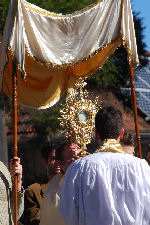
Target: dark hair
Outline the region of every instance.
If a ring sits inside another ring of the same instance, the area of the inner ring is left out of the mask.
[[[64,137],[60,137],[58,138],[52,139],[51,141],[47,142],[42,146],[41,150],[41,154],[42,158],[48,159],[50,152],[58,148],[58,147],[63,140],[64,142]]]
[[[124,135],[123,137],[120,141],[121,144],[129,146],[130,145],[131,146],[135,146],[135,138],[133,134],[127,131],[126,132],[125,130]]]
[[[60,160],[62,163],[63,161],[63,152],[65,148],[65,146],[70,144],[73,143],[69,140],[66,140],[60,144],[56,150],[56,158]]]
[[[120,110],[114,107],[110,106],[106,107],[104,107],[97,112],[95,119],[95,124],[96,130],[98,133],[102,141],[109,138],[117,139],[119,137],[121,129],[122,129],[123,125],[123,121],[122,114]]]

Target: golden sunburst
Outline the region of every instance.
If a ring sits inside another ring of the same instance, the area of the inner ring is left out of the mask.
[[[90,100],[88,96],[88,91],[84,88],[87,84],[81,77],[78,82],[75,84],[75,88],[73,89],[71,93],[68,93],[66,98],[66,102],[61,111],[60,112],[60,123],[61,125],[64,129],[68,138],[80,144],[82,149],[82,156],[87,155],[87,150],[86,145],[91,142],[91,140],[95,139],[95,116],[97,112],[100,107],[98,104],[98,97],[96,97],[94,101]]]

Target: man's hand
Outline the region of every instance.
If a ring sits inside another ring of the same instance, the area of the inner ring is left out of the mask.
[[[21,191],[22,185],[22,165],[20,163],[20,158],[16,157],[15,157],[11,159],[10,168],[10,173],[12,180],[16,174],[17,175],[18,181],[18,191]]]

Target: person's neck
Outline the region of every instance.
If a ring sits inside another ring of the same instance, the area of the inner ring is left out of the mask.
[[[99,145],[106,140],[108,139],[101,140],[100,138],[98,139],[97,140]],[[120,135],[117,139],[113,139],[116,140],[118,142],[120,142]],[[110,137],[109,139],[111,139]]]
[[[95,152],[107,152],[122,153],[127,153],[120,144],[117,139],[106,139],[102,141],[100,147],[98,149],[97,148]]]
[[[47,174],[48,180],[51,180],[55,175],[56,174]]]

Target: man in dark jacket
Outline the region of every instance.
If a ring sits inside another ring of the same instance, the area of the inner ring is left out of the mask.
[[[59,144],[58,145],[58,141],[54,140],[43,145],[43,146],[41,150],[42,160],[43,165],[46,167],[47,175],[41,182],[38,182],[31,185],[26,189],[25,194],[24,213],[22,219],[24,220],[22,221],[24,225],[38,225],[40,222],[40,211],[42,199],[45,192],[48,181],[52,179],[54,176],[60,172],[61,168],[59,164],[59,160],[56,159],[56,149]]]

